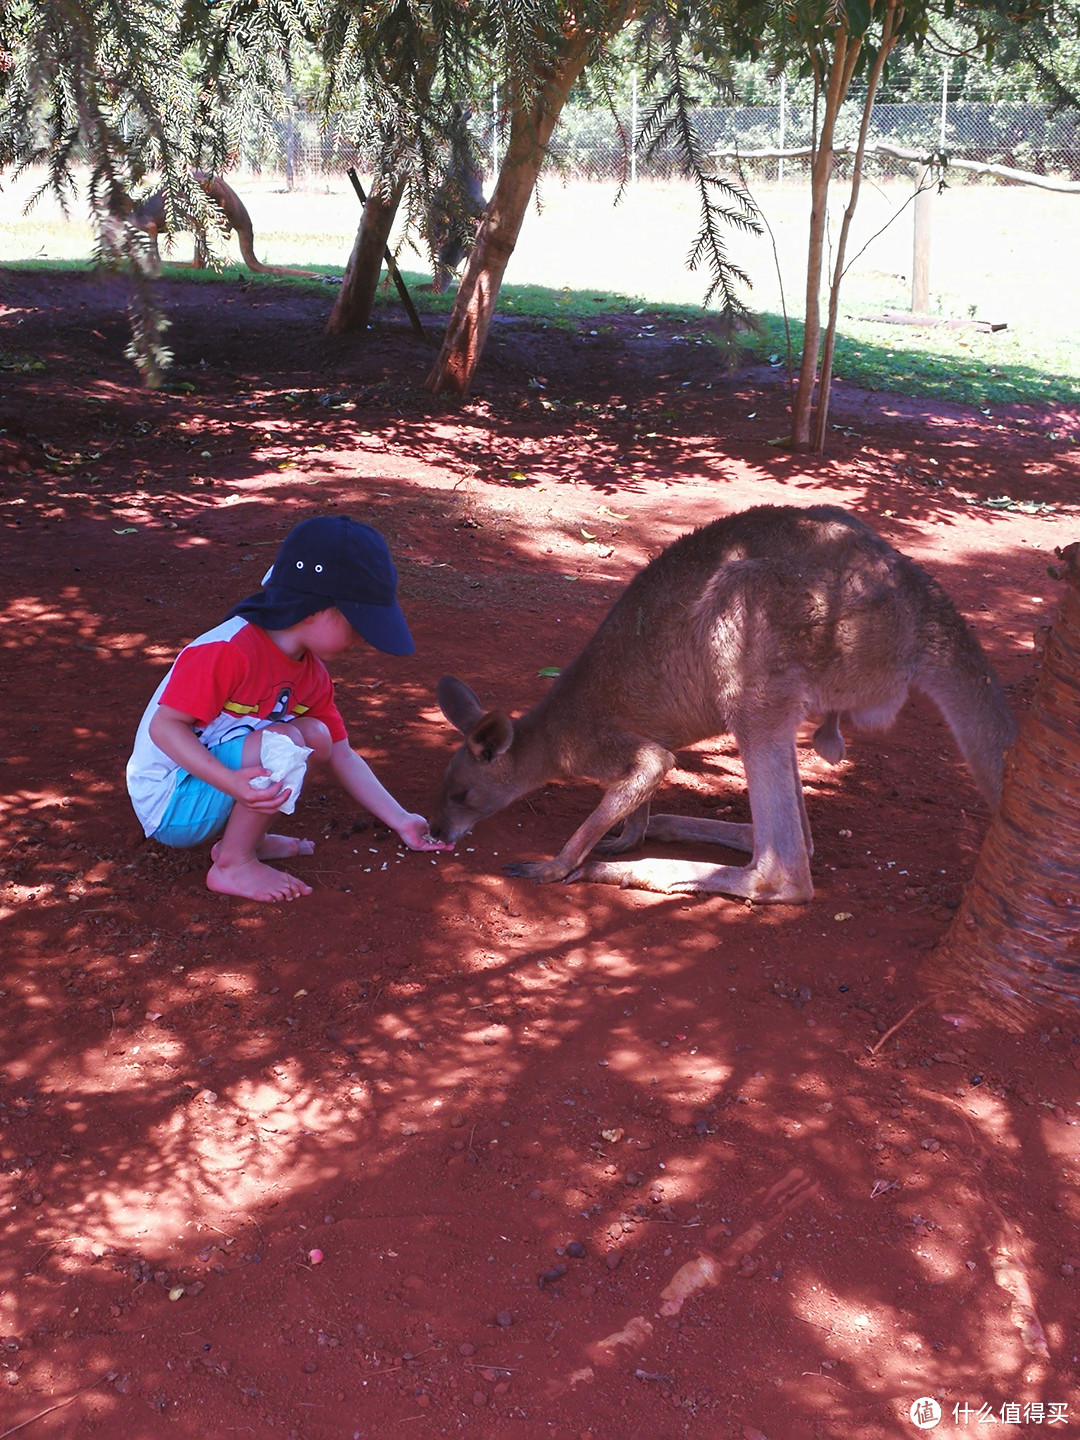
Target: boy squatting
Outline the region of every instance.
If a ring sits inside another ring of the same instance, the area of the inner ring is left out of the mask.
[[[313,852],[312,842],[268,832],[276,813],[292,814],[309,763],[326,764],[348,794],[393,829],[412,850],[450,849],[431,839],[425,817],[404,810],[350,745],[325,662],[349,650],[360,636],[385,654],[408,655],[416,649],[396,599],[396,574],[387,545],[375,529],[342,515],[305,520],[287,535],[260,592],[238,603],[223,622],[183,648],[142,716],[127,769],[128,790],[145,834],[171,847],[188,848],[220,835],[206,882],[212,891],[268,902],[290,900],[312,892],[303,881],[263,862]]]

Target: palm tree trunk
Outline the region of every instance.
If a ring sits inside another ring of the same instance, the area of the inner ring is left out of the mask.
[[[405,180],[395,178],[385,191],[376,184],[366,202],[357,235],[339,291],[325,328],[326,335],[336,335],[364,329],[369,321],[389,236],[405,187]]]
[[[432,393],[468,393],[488,335],[505,268],[513,251],[551,136],[570,89],[586,63],[596,37],[580,31],[570,39],[558,69],[541,86],[532,105],[513,110],[510,139],[497,182],[464,273],[439,354],[424,384]]]
[[[930,986],[939,993],[961,993],[973,1010],[1019,1030],[1031,1021],[1033,1003],[1075,1006],[1080,999],[1080,562],[1080,542],[1061,550],[1062,566],[1053,572],[1067,581],[1059,614],[1048,641],[1033,704],[1008,755],[1001,803],[993,818],[959,910],[934,957]]]

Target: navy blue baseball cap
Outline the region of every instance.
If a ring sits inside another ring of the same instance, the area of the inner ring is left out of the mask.
[[[263,589],[234,606],[227,618],[241,617],[269,630],[285,629],[320,611],[335,606],[362,637],[379,650],[394,655],[411,655],[416,648],[396,599],[397,577],[387,544],[373,527],[345,516],[325,516],[303,521],[286,535],[272,567],[263,580]]]

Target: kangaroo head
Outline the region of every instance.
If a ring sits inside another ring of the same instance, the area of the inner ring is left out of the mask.
[[[468,833],[477,821],[498,812],[531,785],[521,785],[513,752],[515,729],[512,719],[500,711],[485,712],[473,692],[457,679],[446,675],[439,682],[437,696],[443,715],[464,735],[464,741],[451,760],[444,777],[431,826],[431,833],[435,838],[452,843]]]

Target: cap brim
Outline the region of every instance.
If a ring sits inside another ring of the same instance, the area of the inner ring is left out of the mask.
[[[382,652],[398,656],[405,656],[415,653],[415,646],[402,612],[396,603],[389,605],[367,605],[356,602],[338,601],[336,606],[357,632],[371,645]]]
[[[235,605],[226,618],[240,617],[250,621],[267,630],[281,630],[289,628],[332,604],[325,597],[297,592],[278,586],[268,585],[262,590]]]

